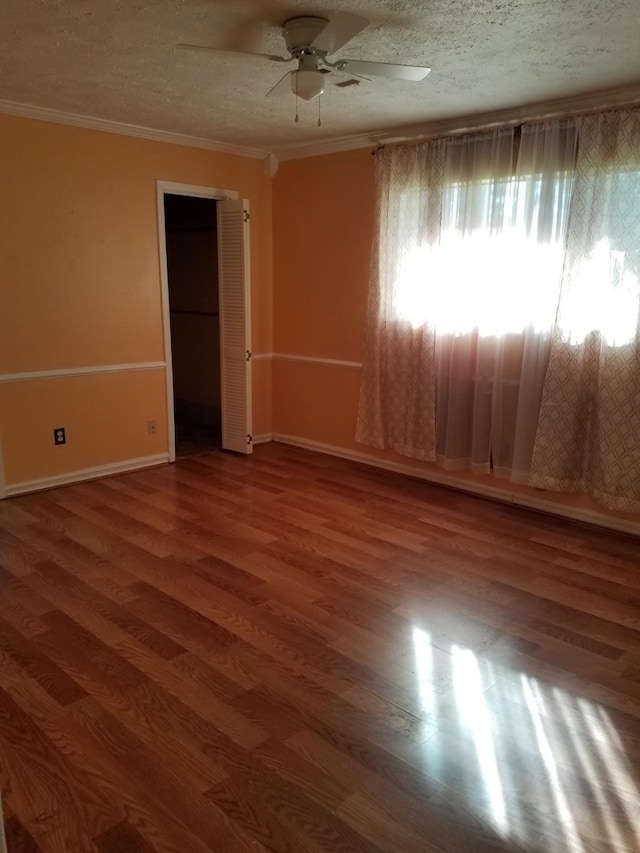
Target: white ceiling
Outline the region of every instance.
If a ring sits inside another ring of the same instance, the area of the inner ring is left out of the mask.
[[[638,0],[358,0],[129,0],[2,0],[0,11],[0,99],[278,153],[290,147],[482,113],[610,89],[640,86],[640,10]],[[280,25],[293,15],[312,14],[328,17],[339,11],[352,11],[371,20],[371,25],[336,56],[432,66],[432,73],[420,84],[378,78],[343,90],[330,83],[321,101],[322,127],[317,127],[317,102],[300,102],[300,122],[294,123],[295,97],[268,98],[264,95],[290,67],[255,58],[181,50],[175,44],[182,42],[284,54]]]

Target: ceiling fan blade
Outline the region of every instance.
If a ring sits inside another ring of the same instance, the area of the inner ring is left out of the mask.
[[[332,18],[311,44],[311,46],[329,55],[335,52],[367,27],[370,21],[360,16],[349,13],[340,13]]]
[[[291,85],[291,74],[295,72],[288,72],[265,94],[268,96],[278,96],[292,93]]]
[[[182,43],[175,45],[181,49],[205,51],[223,54],[249,56],[261,58],[276,62],[288,62],[293,61],[294,57],[282,57],[277,55],[273,55],[246,51],[241,51],[222,49],[204,45]]]
[[[361,60],[355,60],[345,59],[340,61],[335,65],[339,70],[360,75],[370,75],[381,76],[393,79],[418,82],[424,79],[429,73],[431,69],[427,67],[376,62]]]

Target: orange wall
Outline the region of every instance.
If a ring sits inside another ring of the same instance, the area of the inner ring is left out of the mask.
[[[165,398],[165,380],[163,370],[154,370],[64,377],[48,380],[20,381],[0,384],[0,409],[3,413],[3,444],[6,480],[9,485],[106,465],[116,462],[150,456],[166,452],[167,438],[166,420],[161,417]],[[53,445],[53,427],[65,426],[67,443],[57,447]],[[158,430],[155,435],[148,435],[148,419],[157,416]]]
[[[364,324],[373,228],[374,190],[374,159],[367,149],[281,163],[273,187],[274,289],[274,352],[282,354],[299,355],[358,362],[362,359]],[[273,365],[274,432],[359,451],[367,450],[353,440],[361,370],[353,367],[333,366],[276,359]]]
[[[362,360],[364,325],[374,214],[374,159],[368,149],[283,162],[274,180],[273,214],[274,268],[274,351],[280,354],[317,357],[358,362]],[[358,367],[321,364],[275,358],[273,366],[273,413],[274,433],[324,445],[402,465],[419,471],[439,473],[435,466],[357,444],[354,438],[360,378]],[[583,496],[554,495],[491,478],[446,472],[464,486],[502,487],[507,493],[583,508],[607,516],[615,516]],[[640,523],[640,514],[619,516]]]
[[[234,189],[250,201],[252,216],[251,246],[253,346],[255,353],[272,350],[272,287],[271,180],[260,160],[14,117],[0,116],[0,232],[4,238],[0,261],[0,374],[164,360],[156,203],[156,180]],[[95,376],[0,384],[0,434],[7,485],[166,451],[166,398],[161,370],[134,374],[123,373]],[[262,364],[255,376],[254,433],[270,432],[271,403],[262,386],[270,385],[269,370]],[[65,425],[69,438],[66,447],[53,447],[52,428]],[[146,435],[146,422],[153,417],[160,424],[157,436]],[[136,409],[119,413],[124,399]]]
[[[327,357],[346,360],[360,360],[362,351],[363,315],[366,297],[372,234],[374,197],[373,176],[374,159],[367,149],[338,154],[283,162],[274,179],[274,349],[278,352]]]

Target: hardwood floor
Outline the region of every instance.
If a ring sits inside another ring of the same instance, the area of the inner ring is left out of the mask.
[[[0,502],[0,775],[9,853],[176,853],[281,853],[552,851],[615,853],[640,849],[640,541],[581,527],[289,447],[267,444],[246,459],[216,452],[169,466]]]

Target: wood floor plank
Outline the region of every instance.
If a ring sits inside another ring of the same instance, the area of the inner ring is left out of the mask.
[[[356,853],[637,853],[640,845],[640,540],[569,523],[297,448],[270,443],[247,458],[214,450],[159,467],[0,502],[0,784],[10,853]]]
[[[10,851],[16,850],[22,853],[42,853],[42,848],[40,848],[34,838],[26,829],[15,815],[10,815],[5,821],[4,827],[6,842]]]
[[[96,849],[90,837],[91,830],[101,830],[105,809],[91,810],[91,825],[86,827],[81,815],[89,800],[89,792],[85,790],[85,797],[78,802],[75,786],[71,783],[69,770],[64,759],[43,735],[31,719],[6,691],[0,688],[0,735],[3,745],[3,775],[8,778],[8,796],[15,812],[19,815],[22,824],[44,850],[59,853],[72,849],[95,853]],[[106,804],[107,815],[110,807]]]
[[[10,658],[23,670],[25,674],[36,681],[62,706],[69,704],[86,695],[85,691],[72,679],[46,654],[35,640],[22,635],[0,617],[0,653]]]
[[[96,845],[101,853],[152,853],[155,849],[146,839],[142,837],[138,831],[126,821],[122,822],[111,827],[96,838]]]
[[[155,754],[147,748],[120,722],[112,715],[103,711],[91,698],[77,703],[70,709],[74,719],[86,729],[90,728],[93,735],[108,751],[117,756],[121,764],[126,764],[139,785],[147,788],[155,799],[161,802],[168,811],[188,825],[193,834],[212,849],[222,849],[240,853],[250,851],[250,845],[237,836],[232,827],[228,825],[218,810],[207,806],[207,800],[203,797],[195,797],[184,777],[184,767],[179,767],[175,763],[163,761],[161,755]]]

